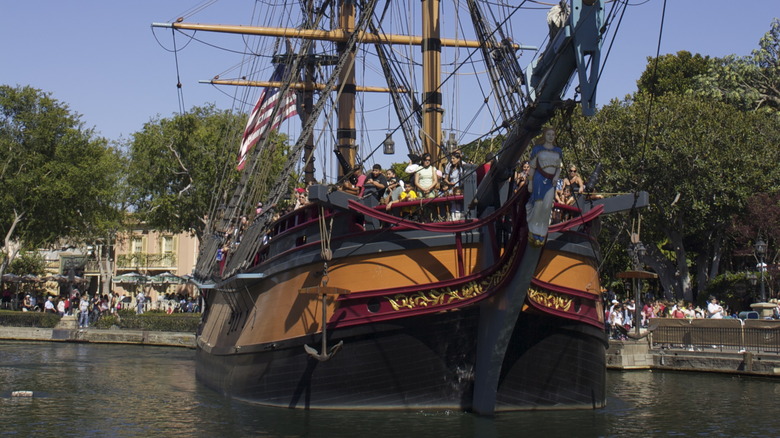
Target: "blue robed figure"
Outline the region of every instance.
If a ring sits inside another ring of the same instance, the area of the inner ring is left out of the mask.
[[[530,167],[528,181],[528,188],[530,195],[526,208],[528,226],[529,230],[529,242],[536,246],[542,246],[545,242],[551,217],[553,203],[555,198],[555,188],[560,175],[562,159],[562,150],[554,145],[555,137],[555,130],[547,127],[543,132],[543,143],[533,147],[529,161]]]

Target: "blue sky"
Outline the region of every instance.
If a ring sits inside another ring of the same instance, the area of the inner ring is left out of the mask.
[[[155,33],[165,46],[170,48],[170,31],[157,30],[153,35],[150,23],[173,20],[198,3],[190,0],[135,0],[128,2],[100,0],[27,0],[0,2],[0,38],[3,42],[0,83],[12,85],[29,85],[52,93],[55,98],[68,104],[72,110],[82,115],[82,121],[109,139],[126,138],[155,115],[169,116],[178,111],[175,58],[155,40]],[[775,0],[753,0],[749,2],[718,0],[668,0],[660,53],[672,53],[682,50],[713,56],[732,54],[747,55],[757,47],[760,37],[768,31],[773,17],[780,16],[780,4]],[[655,56],[663,0],[632,1],[633,6],[628,9],[599,87],[598,102],[602,104],[634,91],[637,78],[645,68],[647,56]],[[180,53],[179,62],[185,108],[214,101],[221,108],[230,108],[230,100],[215,87],[196,83],[218,73],[233,63],[217,51],[194,44]],[[242,23],[242,14],[248,15],[254,5],[250,0],[222,0],[189,21],[215,23]]]

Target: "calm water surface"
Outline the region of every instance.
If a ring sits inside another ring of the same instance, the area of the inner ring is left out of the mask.
[[[163,437],[509,437],[521,436],[568,437],[681,436],[780,436],[780,410],[775,406],[780,394],[780,379],[750,378],[723,375],[661,372],[609,372],[608,377],[608,408],[594,411],[578,411],[505,413],[489,419],[458,412],[371,412],[305,411],[260,407],[229,399],[202,386],[194,379],[194,350],[172,348],[84,344],[0,342],[0,436]],[[9,397],[12,390],[31,390],[37,395],[32,398]]]

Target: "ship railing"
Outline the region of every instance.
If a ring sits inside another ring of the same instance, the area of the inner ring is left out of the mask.
[[[581,215],[582,211],[581,209],[577,207],[572,205],[562,204],[555,202],[553,205],[553,209],[551,221],[552,224],[555,224],[567,221],[577,217]]]
[[[423,223],[446,222],[463,222],[471,218],[469,210],[465,208],[463,195],[453,195],[433,198],[420,198],[410,201],[397,201],[386,204],[379,205],[373,208],[381,212],[385,212],[395,217]]]
[[[653,318],[650,322],[649,328],[651,332],[650,339],[651,348],[660,349],[679,349],[691,351],[711,351],[767,353],[780,354],[780,320],[761,320],[719,319],[697,319]]]

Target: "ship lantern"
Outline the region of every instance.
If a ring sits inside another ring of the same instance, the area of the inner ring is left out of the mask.
[[[446,143],[449,152],[450,152],[454,151],[457,147],[457,142],[456,140],[454,130],[449,133],[448,139]]]
[[[395,144],[394,140],[392,138],[392,134],[393,133],[389,132],[386,134],[386,138],[383,142],[383,151],[385,155],[391,155],[395,153],[395,147],[394,149]]]

